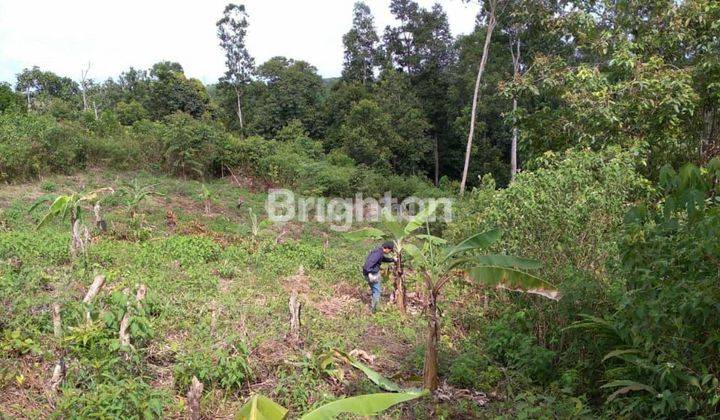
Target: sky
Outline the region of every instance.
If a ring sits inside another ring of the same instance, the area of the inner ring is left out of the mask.
[[[177,61],[184,67],[186,74],[207,83],[214,83],[224,73],[224,57],[217,40],[215,22],[219,19],[228,0],[204,0],[200,1],[134,0],[111,1],[95,0],[0,0],[0,81],[15,83],[15,76],[22,68],[36,66],[79,81],[81,72],[90,62],[89,79],[102,80],[117,76],[131,66],[144,69],[159,61]],[[343,58],[342,36],[351,26],[354,0],[244,0],[250,23],[247,42],[249,50],[259,65],[275,55],[309,61],[323,77],[335,77],[341,74]],[[467,3],[461,0],[445,0],[440,2],[446,11],[454,35],[471,32],[478,9],[478,2]],[[395,24],[389,9],[390,0],[366,0],[375,17],[376,27],[380,35],[385,26]],[[417,0],[420,5],[429,8],[435,1]]]

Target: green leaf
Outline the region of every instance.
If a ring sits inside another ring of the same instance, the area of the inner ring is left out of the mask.
[[[410,234],[417,229],[425,224],[428,219],[434,214],[437,208],[438,202],[433,200],[426,206],[417,214],[410,220],[403,230],[406,235]]]
[[[418,398],[428,394],[427,390],[418,391],[399,393],[381,393],[364,395],[341,399],[322,406],[302,416],[300,420],[323,420],[332,419],[343,413],[348,413],[363,416],[367,416],[374,415],[383,411],[396,404]]]
[[[447,243],[447,240],[444,239],[433,235],[425,234],[420,234],[415,236],[418,238],[424,240],[434,245],[443,245]]]
[[[614,392],[608,397],[607,402],[610,402],[616,398],[620,395],[625,394],[631,391],[646,391],[652,394],[657,394],[657,391],[653,388],[647,385],[633,381],[629,380],[617,380],[601,386],[601,388],[608,388],[621,387]]]
[[[335,352],[345,359],[353,366],[360,370],[374,383],[382,389],[387,391],[398,392],[403,391],[403,388],[386,378],[379,373],[359,361],[350,355],[342,351],[336,349]]]
[[[400,240],[406,236],[402,225],[397,221],[388,208],[384,208],[382,212],[382,221],[385,228],[396,240]]]
[[[384,237],[384,232],[376,228],[369,227],[353,231],[344,233],[343,236],[345,239],[353,241],[358,241],[366,239],[378,239]]]
[[[56,195],[43,195],[36,200],[32,206],[28,209],[28,213],[32,212],[34,210],[39,206],[42,204],[49,202],[53,202],[59,197]]]
[[[237,420],[284,420],[287,416],[288,410],[266,397],[261,395],[254,395],[245,405],[244,404],[234,418]]]
[[[411,243],[409,243],[404,245],[403,250],[404,253],[415,259],[421,258],[421,252],[419,248],[415,245]]]
[[[603,357],[602,362],[604,362],[609,359],[617,357],[621,357],[627,354],[637,354],[641,353],[638,350],[634,349],[618,349],[612,351],[608,353]]]
[[[488,286],[539,295],[554,300],[559,300],[561,296],[560,292],[551,284],[537,277],[521,271],[510,268],[493,266],[481,266],[467,269],[469,276],[474,280]]]
[[[542,267],[542,264],[536,260],[507,255],[495,254],[490,254],[488,255],[477,256],[468,258],[469,260],[473,261],[477,264],[485,266],[493,266],[529,270],[538,269]]]
[[[471,250],[486,248],[498,240],[499,240],[502,235],[502,230],[498,229],[494,229],[474,235],[469,237],[450,249],[445,256],[446,260],[459,253]]]

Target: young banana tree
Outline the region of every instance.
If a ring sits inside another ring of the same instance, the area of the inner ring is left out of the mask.
[[[153,190],[156,184],[141,185],[137,178],[131,181],[125,181],[119,191],[119,193],[123,199],[124,204],[128,212],[131,219],[135,220],[141,204],[150,195],[160,196],[164,195]]]
[[[69,216],[71,226],[82,217],[83,204],[96,202],[101,194],[114,192],[113,188],[102,188],[89,192],[73,192],[67,195],[48,195],[40,197],[31,207],[28,211],[31,212],[40,205],[46,203],[51,203],[46,214],[45,214],[37,226],[39,229],[57,218],[64,220]]]
[[[405,286],[404,255],[405,245],[410,241],[417,230],[422,227],[435,212],[437,208],[437,202],[431,200],[429,204],[414,216],[405,224],[401,223],[397,218],[393,216],[387,208],[383,210],[381,222],[383,229],[370,227],[346,233],[344,236],[350,240],[358,240],[387,238],[393,241],[396,258],[392,272],[394,285],[394,296],[396,305],[400,311],[406,312],[406,293]]]
[[[421,242],[419,247],[414,244],[406,244],[405,252],[411,258],[413,267],[422,275],[426,288],[427,298],[425,310],[428,327],[423,370],[423,384],[426,389],[435,390],[438,385],[438,343],[440,328],[440,317],[438,305],[438,299],[445,285],[452,280],[465,276],[475,283],[488,287],[494,287],[537,294],[555,300],[560,298],[559,292],[550,284],[524,271],[540,268],[541,264],[537,261],[509,255],[495,254],[482,254],[478,252],[500,239],[501,231],[497,229],[474,235],[453,246],[449,246],[446,240],[429,234],[429,228],[428,233],[416,236]]]
[[[38,229],[57,219],[65,220],[69,218],[72,237],[70,252],[74,258],[79,253],[84,252],[89,236],[87,229],[82,226],[81,221],[83,209],[83,205],[97,203],[101,194],[115,191],[111,188],[104,188],[85,193],[72,192],[72,194],[56,196],[43,196],[34,203],[28,211],[31,212],[43,203],[51,203],[46,213],[37,225]]]

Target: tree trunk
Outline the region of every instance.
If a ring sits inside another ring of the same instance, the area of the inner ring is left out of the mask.
[[[511,182],[515,180],[515,177],[517,173],[517,153],[518,131],[518,127],[514,121],[514,125],[512,129],[511,152]],[[513,97],[513,114],[515,114],[517,110],[517,99]]]
[[[511,144],[511,182],[514,181],[518,170],[517,161],[517,148],[519,132],[516,119],[517,105],[517,97],[513,95],[513,103],[512,110],[514,118],[513,119],[512,137]],[[520,75],[520,61],[521,59],[520,40],[517,34],[510,47],[513,64],[513,77],[516,82]]]
[[[471,114],[471,122],[468,137],[464,166],[460,188],[461,197],[464,193],[466,185],[472,147],[472,142],[474,135],[474,131],[476,123],[476,115],[480,84],[481,80],[488,58],[490,42],[494,28],[496,24],[495,10],[496,2],[491,0],[490,5],[489,16],[482,58],[478,70],[474,91]]]
[[[426,345],[424,358],[423,381],[424,388],[433,391],[437,389],[439,383],[438,372],[438,347],[440,322],[438,309],[436,303],[436,297],[434,292],[430,289],[428,306],[426,308],[428,327]]]
[[[394,292],[395,302],[397,307],[402,313],[406,313],[406,294],[404,282],[404,274],[402,262],[402,253],[398,251],[397,260],[394,264],[393,274],[394,282]]]
[[[244,128],[242,112],[241,105],[241,96],[239,88],[237,86],[235,87],[237,106],[237,116],[239,121],[240,129],[240,135],[242,139],[243,137],[243,132]]]
[[[434,162],[435,166],[434,171],[434,183],[436,187],[439,186],[439,151],[437,135],[434,138]]]

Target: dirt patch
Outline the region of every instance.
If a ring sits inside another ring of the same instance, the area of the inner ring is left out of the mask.
[[[361,341],[365,350],[373,354],[380,350],[387,354],[377,358],[376,364],[382,371],[389,372],[395,372],[400,369],[402,360],[406,358],[412,349],[411,345],[400,340],[388,332],[377,326],[371,325],[364,333]]]
[[[269,385],[267,381],[272,377],[279,366],[284,365],[286,360],[291,356],[294,350],[290,345],[283,340],[279,339],[270,339],[261,343],[256,348],[252,350],[250,359],[252,364],[252,368],[258,380],[258,386],[264,383],[265,386]],[[253,384],[253,388],[257,387]]]
[[[343,314],[347,313],[350,308],[359,304],[361,300],[352,296],[342,294],[344,295],[335,296],[329,299],[319,302],[313,303],[313,306],[325,317],[331,319]]]

